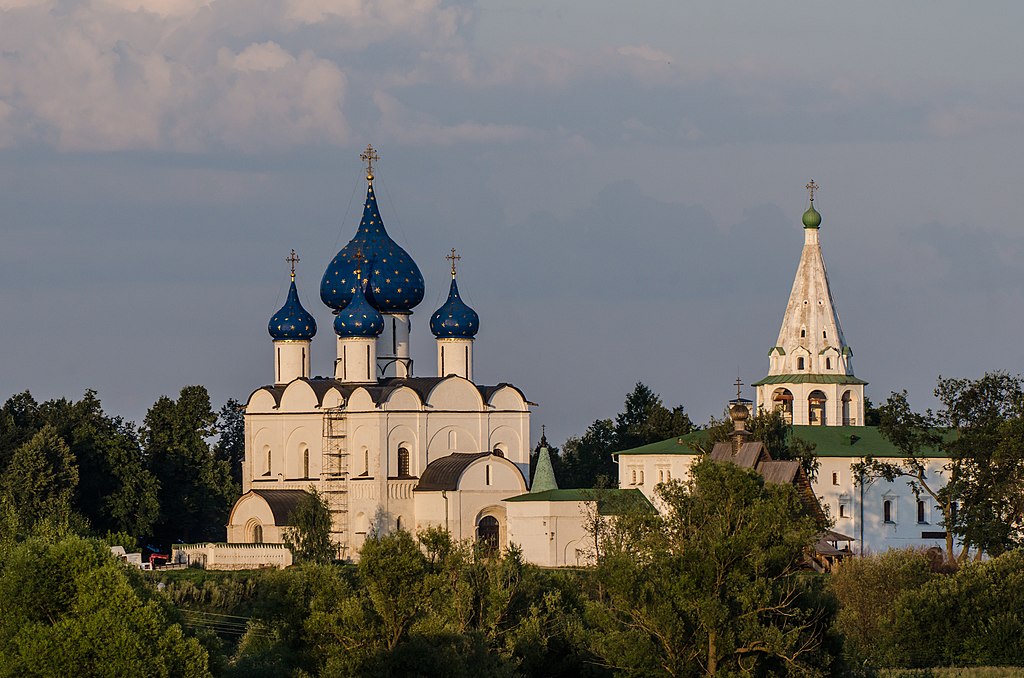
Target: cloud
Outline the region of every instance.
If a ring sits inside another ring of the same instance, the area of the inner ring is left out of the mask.
[[[308,144],[346,144],[351,126],[345,111],[353,65],[338,53],[369,48],[376,41],[393,41],[409,48],[432,47],[451,39],[462,23],[465,10],[442,6],[441,0],[273,0],[256,6],[241,0],[73,0],[57,5],[51,0],[0,0],[0,148],[43,144],[65,151],[165,150],[200,151],[221,148],[250,152]]]
[[[388,138],[411,145],[449,145],[457,143],[511,143],[540,137],[541,133],[524,126],[462,122],[451,124],[442,124],[422,114],[415,114],[406,107],[395,97],[383,91],[376,91],[372,99],[380,112],[379,127]]]

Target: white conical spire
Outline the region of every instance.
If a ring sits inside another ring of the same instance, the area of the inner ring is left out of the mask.
[[[814,207],[814,192],[818,186],[812,181],[806,186],[811,194],[811,204],[803,216],[805,240],[800,260],[777,341],[769,353],[770,361],[768,377],[756,383],[759,407],[765,409],[782,408],[794,424],[841,425],[863,425],[863,381],[854,376],[852,364],[852,351],[846,342],[832,293],[819,240],[820,215]]]

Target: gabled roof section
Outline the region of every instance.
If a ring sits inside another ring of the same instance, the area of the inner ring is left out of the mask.
[[[599,515],[620,515],[632,510],[655,510],[653,506],[640,490],[634,489],[601,488],[603,489],[554,489],[536,493],[530,492],[505,499],[506,502],[581,502],[596,501]]]
[[[728,461],[744,468],[757,468],[758,464],[764,461],[769,461],[771,458],[761,442],[749,442],[741,444],[738,451],[734,456],[732,442],[719,442],[714,445],[710,457],[716,461]]]

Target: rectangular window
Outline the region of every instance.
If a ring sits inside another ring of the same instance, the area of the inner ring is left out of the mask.
[[[838,508],[839,508],[838,514],[839,513],[839,518],[844,518],[848,517],[846,511],[847,510],[845,504],[840,503]]]
[[[489,486],[491,483],[491,467],[489,464],[485,466],[485,484]]]
[[[832,475],[832,484],[836,486],[840,484],[839,477],[839,473],[837,472],[833,472]]]
[[[919,500],[917,503],[917,521],[919,524],[923,524],[927,523],[926,516],[926,506],[924,501]]]
[[[893,523],[894,521],[893,504],[891,500],[885,500],[883,503],[883,521],[886,523]]]
[[[798,357],[797,360],[797,369],[802,371],[804,368],[805,362],[803,357]]]

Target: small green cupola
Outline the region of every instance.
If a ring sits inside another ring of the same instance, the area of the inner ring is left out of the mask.
[[[814,206],[814,193],[819,188],[813,179],[805,186],[809,190],[810,200],[810,204],[808,208],[802,216],[802,221],[804,228],[811,229],[819,229],[821,222],[821,216]]]
[[[547,446],[546,435],[542,432],[536,467],[534,471],[533,481],[530,488],[530,493],[534,494],[551,490],[557,490],[558,487],[554,472],[549,450]]]

